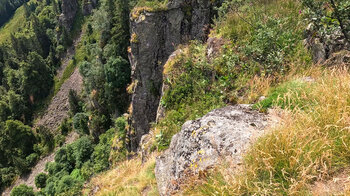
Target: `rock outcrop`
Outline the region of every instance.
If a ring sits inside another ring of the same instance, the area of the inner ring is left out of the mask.
[[[84,16],[90,15],[95,7],[97,6],[97,0],[84,0],[82,3],[82,12]]]
[[[72,26],[74,22],[75,17],[77,13],[79,5],[77,0],[62,0],[62,4],[61,6],[62,12],[59,18],[60,24],[64,26],[66,30],[71,30]]]
[[[341,30],[339,29],[336,30],[329,35],[326,35],[322,37],[318,35],[313,24],[309,24],[305,32],[305,44],[310,50],[311,51],[314,63],[323,63],[335,53],[336,53],[343,50],[350,50],[350,43],[346,41],[346,39],[343,34]]]
[[[224,159],[229,161],[233,164],[240,164],[242,160],[242,154],[249,146],[253,139],[261,135],[268,124],[268,120],[266,115],[258,112],[251,109],[249,105],[236,105],[214,110],[198,120],[190,121],[186,122],[183,126],[181,132],[173,136],[170,147],[164,154],[157,158],[156,163],[155,173],[157,180],[158,188],[160,195],[170,195],[180,188],[181,184],[187,176],[210,168],[218,164],[219,161]]]
[[[213,3],[209,0],[171,0],[168,4],[166,9],[155,11],[148,11],[144,8],[136,8],[131,15],[131,44],[130,61],[132,65],[132,79],[135,86],[132,98],[132,115],[131,122],[133,130],[134,138],[131,143],[132,150],[136,150],[142,136],[148,133],[152,122],[156,120],[158,106],[161,96],[163,66],[169,57],[175,50],[178,45],[193,39],[205,40],[213,11]]]

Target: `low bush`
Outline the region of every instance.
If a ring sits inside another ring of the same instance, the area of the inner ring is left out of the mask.
[[[10,195],[13,196],[35,196],[35,194],[32,187],[29,187],[23,184],[20,185],[16,187],[12,190]]]
[[[45,188],[46,186],[46,181],[48,177],[48,175],[44,173],[39,173],[35,178],[35,186],[39,189]]]
[[[76,131],[81,135],[89,134],[88,122],[89,120],[88,116],[84,113],[77,113],[73,118],[73,126]]]

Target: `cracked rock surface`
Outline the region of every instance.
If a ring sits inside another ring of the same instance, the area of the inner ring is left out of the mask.
[[[155,172],[160,195],[170,195],[175,191],[179,189],[181,182],[185,179],[187,175],[208,169],[218,164],[223,159],[230,161],[231,163],[239,165],[241,163],[243,154],[251,144],[253,139],[263,134],[264,130],[268,124],[268,120],[267,115],[251,109],[250,105],[236,105],[214,110],[203,117],[193,121],[189,121],[184,124],[181,131],[173,137],[169,149],[164,154],[157,158]]]

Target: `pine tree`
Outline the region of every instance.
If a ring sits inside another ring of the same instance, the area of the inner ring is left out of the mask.
[[[130,38],[129,17],[130,12],[129,9],[129,5],[127,0],[120,0],[117,4],[117,9],[116,14],[114,18],[115,23],[113,24],[112,33],[113,37],[112,38],[112,42],[115,46],[116,56],[121,56],[125,59],[129,58],[128,57],[127,48],[130,44],[129,42]]]
[[[38,18],[37,17],[33,15],[32,17],[31,15],[31,22],[32,28],[35,34],[37,41],[38,41],[41,48],[42,54],[42,55],[45,59],[49,54],[50,50],[50,46],[52,45],[51,41],[47,35],[46,32],[46,30],[40,22]]]

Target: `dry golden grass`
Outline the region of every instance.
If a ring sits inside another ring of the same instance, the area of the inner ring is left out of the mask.
[[[321,181],[329,178],[339,170],[350,166],[350,77],[349,70],[342,68],[338,68],[323,70],[318,67],[314,67],[304,73],[311,75],[316,81],[306,86],[300,97],[290,92],[280,99],[287,101],[294,100],[309,104],[302,108],[296,107],[292,110],[285,110],[282,117],[284,123],[280,126],[273,129],[271,133],[259,139],[257,143],[253,146],[245,157],[244,170],[240,175],[234,175],[234,169],[227,167],[218,168],[216,172],[212,172],[201,185],[196,185],[196,181],[186,192],[191,195],[240,195],[304,195],[310,194],[309,185],[316,181]]]
[[[88,194],[90,191],[97,190],[96,196],[105,196],[116,195],[120,196],[141,195],[158,195],[157,187],[155,178],[154,174],[155,160],[156,154],[152,154],[150,158],[146,163],[142,164],[140,158],[137,158],[120,163],[117,168],[110,170],[91,179],[90,183],[83,191],[84,194]]]
[[[238,103],[253,103],[257,101],[260,97],[261,96],[267,96],[268,93],[270,89],[272,83],[272,79],[271,78],[267,78],[255,76],[247,83],[248,88],[246,92],[245,92],[243,96],[239,97]]]

